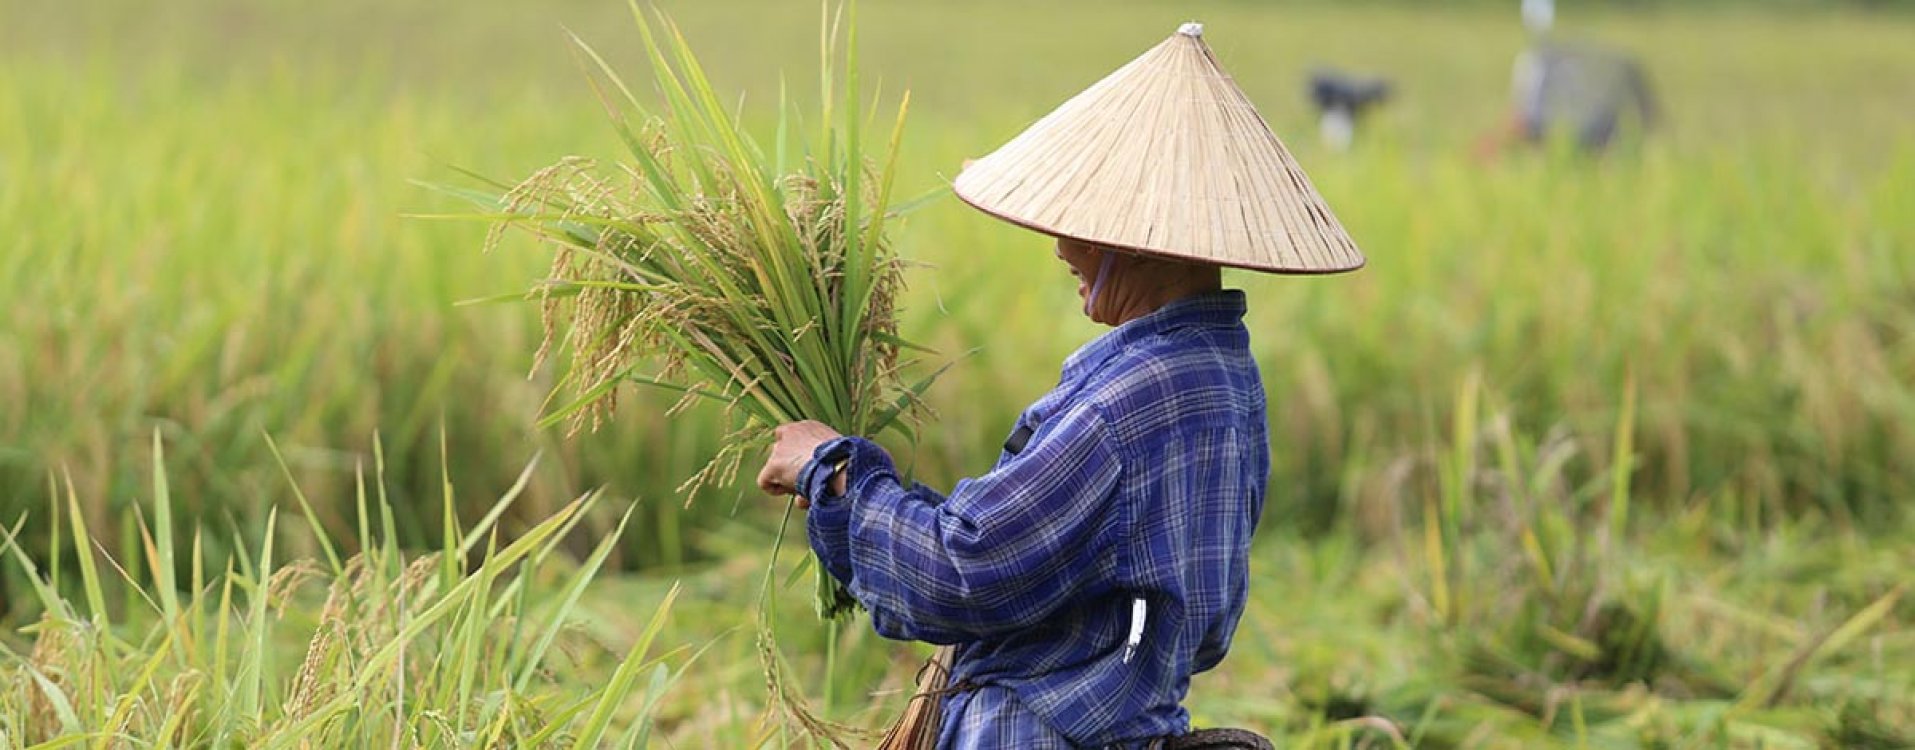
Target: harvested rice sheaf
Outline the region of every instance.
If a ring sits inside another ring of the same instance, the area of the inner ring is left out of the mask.
[[[549,276],[531,292],[544,308],[545,339],[537,359],[560,358],[565,368],[548,421],[569,421],[573,430],[603,426],[626,382],[666,388],[683,394],[679,407],[704,398],[722,403],[734,430],[717,454],[680,489],[690,497],[703,486],[733,482],[743,460],[764,450],[773,426],[813,418],[847,435],[875,435],[890,430],[907,436],[925,381],[907,385],[900,377],[902,351],[915,348],[898,337],[894,302],[902,284],[902,266],[885,233],[904,102],[881,159],[868,159],[859,134],[860,106],[854,53],[844,54],[842,77],[832,76],[833,45],[828,42],[824,79],[841,83],[842,109],[834,112],[829,85],[820,116],[800,119],[825,124],[822,131],[794,142],[783,105],[776,140],[762,146],[712,90],[689,47],[670,21],[639,18],[660,97],[644,103],[583,43],[584,55],[600,65],[595,87],[627,149],[616,165],[570,157],[540,171],[495,198],[500,211],[489,247],[511,226],[531,231],[554,250]],[[819,567],[818,611],[829,618],[852,610],[855,602]]]

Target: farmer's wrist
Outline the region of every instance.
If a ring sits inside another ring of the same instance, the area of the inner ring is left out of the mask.
[[[797,486],[799,493],[815,505],[831,501],[843,496],[846,490],[845,471],[852,449],[848,438],[840,437],[822,443],[815,449],[811,458],[800,471]]]
[[[843,460],[830,460],[831,456],[820,447],[801,474],[800,493],[812,502],[804,520],[809,544],[827,570],[842,582],[849,579],[849,552],[852,505],[843,495],[830,493],[831,476],[843,474],[832,470]]]
[[[811,459],[801,472],[798,488],[803,495],[814,503],[827,502],[858,494],[862,485],[878,475],[889,475],[894,472],[889,455],[878,445],[862,437],[846,436],[828,441],[818,446]]]

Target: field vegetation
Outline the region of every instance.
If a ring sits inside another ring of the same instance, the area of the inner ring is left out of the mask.
[[[1563,8],[1564,32],[1607,40],[1643,58],[1663,99],[1666,126],[1602,160],[1553,151],[1478,159],[1472,144],[1500,119],[1521,27],[1500,4],[1443,12],[1393,4],[868,2],[861,9],[863,66],[884,126],[904,88],[912,93],[895,194],[921,195],[1059,101],[1198,15],[1219,55],[1290,145],[1372,262],[1360,274],[1315,280],[1228,275],[1252,297],[1250,326],[1271,398],[1274,474],[1250,609],[1230,660],[1192,686],[1198,722],[1250,724],[1301,747],[1904,747],[1915,743],[1915,519],[1915,333],[1915,19],[1849,8]],[[649,75],[624,4],[186,2],[0,5],[0,466],[0,745],[471,744],[658,744],[727,747],[802,741],[795,728],[765,718],[766,692],[750,621],[757,599],[770,548],[783,510],[742,485],[675,492],[725,442],[725,415],[699,406],[666,418],[677,397],[633,389],[597,432],[538,428],[557,371],[532,365],[541,333],[535,304],[459,304],[525,290],[545,274],[550,256],[522,241],[482,254],[484,226],[414,217],[465,209],[416,182],[527,174],[568,154],[610,160],[622,150],[569,47],[568,27],[634,81]],[[1044,239],[996,223],[944,198],[891,230],[908,269],[898,331],[939,351],[921,370],[967,354],[925,396],[936,415],[915,441],[889,440],[919,479],[942,487],[989,464],[1015,412],[1050,386],[1063,357],[1099,330],[1083,320]],[[773,128],[781,85],[794,101],[816,97],[817,9],[813,3],[663,3],[753,127]],[[828,718],[866,727],[888,720],[921,652],[878,640],[861,622],[815,627],[802,584],[774,596],[799,690]],[[1346,154],[1317,148],[1300,81],[1319,62],[1388,74],[1400,92]]]

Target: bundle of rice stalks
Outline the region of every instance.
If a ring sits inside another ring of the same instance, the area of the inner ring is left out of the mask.
[[[886,237],[896,157],[908,96],[903,98],[882,157],[869,160],[861,129],[854,23],[836,76],[838,12],[825,12],[821,126],[814,136],[793,138],[790,111],[781,100],[777,135],[764,149],[716,95],[679,29],[664,15],[651,22],[633,6],[660,97],[648,105],[587,45],[578,47],[598,70],[592,82],[626,148],[630,160],[608,168],[584,159],[565,159],[498,195],[479,198],[498,210],[488,248],[510,227],[528,230],[555,249],[550,276],[531,293],[543,306],[546,335],[538,360],[564,355],[568,366],[554,393],[567,395],[547,420],[596,429],[610,414],[623,384],[636,383],[683,393],[677,409],[701,399],[722,403],[734,430],[718,453],[680,489],[689,496],[701,486],[733,482],[742,460],[767,446],[771,428],[786,422],[814,418],[845,434],[874,435],[890,430],[911,437],[910,417],[928,380],[908,385],[900,379],[901,351],[915,348],[897,336],[894,302],[902,283],[900,263]],[[855,607],[849,595],[817,565],[819,615],[836,618]]]

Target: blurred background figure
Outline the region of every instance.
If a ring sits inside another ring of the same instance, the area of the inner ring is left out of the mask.
[[[1546,33],[1553,27],[1555,14],[1554,5],[1554,0],[1522,0],[1521,9],[1524,25],[1533,34],[1540,35]]]
[[[1311,98],[1320,113],[1320,132],[1323,142],[1334,150],[1345,151],[1351,147],[1358,121],[1371,106],[1382,103],[1390,97],[1391,84],[1381,77],[1363,77],[1328,68],[1317,68],[1309,74],[1309,89]]]
[[[1512,111],[1503,125],[1479,142],[1479,155],[1490,156],[1514,144],[1540,144],[1557,137],[1570,138],[1585,154],[1606,151],[1621,130],[1633,126],[1644,133],[1655,124],[1659,113],[1643,67],[1626,53],[1593,42],[1563,39],[1551,33],[1555,18],[1554,0],[1522,0],[1521,9],[1523,21],[1530,34],[1530,47],[1517,56],[1512,74]]]

